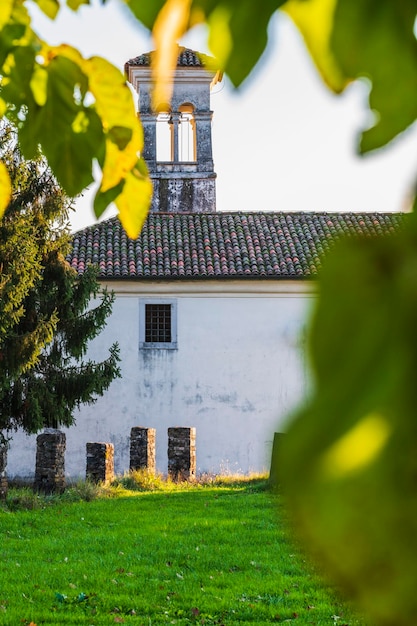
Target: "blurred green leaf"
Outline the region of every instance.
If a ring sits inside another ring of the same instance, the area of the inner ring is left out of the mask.
[[[272,14],[283,4],[285,0],[265,0],[261,3],[255,3],[251,0],[242,0],[238,4],[233,0],[193,0],[190,15],[190,26],[200,22],[206,22],[209,29],[209,43],[212,52],[220,62],[221,69],[225,70],[235,86],[239,86],[249,74],[264,52],[267,42],[267,27]],[[125,0],[131,11],[148,29],[152,30],[159,12],[166,3],[162,0],[156,0],[152,2],[143,2],[139,0]]]
[[[97,218],[101,217],[101,216],[109,205],[117,198],[122,191],[124,186],[124,180],[115,186],[111,188],[104,192],[99,189],[96,194],[94,200],[94,213]]]
[[[20,46],[26,48],[30,47],[37,48],[38,39],[30,28],[30,17],[25,5],[23,3],[12,0],[7,0],[6,3],[1,2],[0,15],[0,68],[5,62],[8,55]],[[9,74],[10,70],[10,59],[6,66],[2,68],[2,73],[3,78]]]
[[[266,47],[267,41],[267,29],[271,16],[284,2],[283,0],[265,0],[261,3],[255,3],[251,0],[241,0],[238,4],[233,0],[194,0],[192,9],[196,12],[199,8],[207,21],[210,31],[209,38],[210,46],[213,53],[221,62],[221,69],[227,72],[234,86],[239,86],[247,77],[260,58]]]
[[[389,0],[338,0],[335,12],[332,45],[335,56],[344,73],[352,78],[365,77],[371,80],[370,106],[377,114],[376,124],[363,134],[360,147],[363,152],[383,146],[414,122],[417,115],[417,100],[415,96],[417,89],[417,43],[414,32],[417,8],[416,0],[403,0],[396,2]]]
[[[125,149],[129,142],[131,141],[133,133],[131,129],[121,126],[113,126],[108,132],[108,136],[111,141],[116,144],[120,151],[121,150]]]
[[[33,94],[30,84],[34,69],[36,50],[31,46],[17,46],[9,56],[8,61],[8,68],[4,71],[3,76],[2,98],[9,102],[13,102],[17,108],[24,106],[31,106],[34,101]]]
[[[251,0],[242,0],[238,5],[232,0],[194,0],[193,7],[204,11],[211,33],[209,37],[210,46],[214,55],[221,61],[221,69],[225,70],[234,86],[238,87],[248,76],[253,68],[259,60],[266,47],[268,40],[267,28],[272,15],[283,3],[283,0],[266,0],[261,3],[255,3]],[[226,45],[226,50],[221,49]],[[256,23],[256,28],[252,27]]]
[[[124,1],[134,15],[147,29],[152,30],[154,23],[159,12],[165,3],[165,0],[155,0],[151,1],[135,0],[124,0]]]
[[[349,81],[349,77],[344,75],[331,48],[331,39],[333,28],[334,16],[337,0],[289,0],[281,7],[292,19],[302,35],[312,58],[324,81],[334,92],[339,93],[345,88]]]
[[[396,233],[376,238],[351,239],[340,242],[325,261],[320,280],[320,297],[312,328],[311,349],[315,383],[311,399],[290,425],[278,462],[285,489],[299,529],[309,547],[323,561],[325,573],[337,579],[351,595],[357,599],[375,624],[404,626],[414,623],[417,607],[414,581],[417,575],[417,422],[415,415],[417,392],[415,377],[417,364],[417,217],[404,217],[404,226]]]
[[[336,94],[343,90],[348,83],[359,78],[369,79],[371,86],[369,105],[375,115],[372,128],[364,128],[359,147],[361,153],[373,150],[385,145],[414,122],[417,116],[417,102],[414,96],[417,86],[417,44],[414,32],[417,7],[415,0],[404,0],[400,2],[368,0],[289,0],[283,7],[292,18],[304,37],[310,53],[323,79]]]

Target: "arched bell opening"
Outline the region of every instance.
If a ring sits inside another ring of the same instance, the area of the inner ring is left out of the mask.
[[[195,162],[197,159],[195,118],[193,105],[189,103],[184,103],[179,108],[178,147],[179,162]]]
[[[156,158],[157,162],[170,162],[174,161],[174,137],[173,122],[170,110],[168,110],[158,113],[156,120]]]

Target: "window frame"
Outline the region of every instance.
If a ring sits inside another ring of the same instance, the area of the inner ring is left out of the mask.
[[[139,299],[139,348],[142,350],[156,349],[175,350],[178,348],[177,333],[177,299],[153,298]],[[146,342],[146,305],[171,305],[171,342]]]

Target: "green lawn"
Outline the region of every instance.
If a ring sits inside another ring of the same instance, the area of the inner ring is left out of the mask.
[[[257,484],[243,484],[148,492],[116,490],[117,497],[73,502],[62,496],[33,510],[0,508],[0,624],[9,626],[70,624],[101,625],[120,623],[152,626],[165,624],[254,625],[289,623],[300,625],[364,626],[365,622],[354,616],[305,561],[303,556],[290,540],[279,499]]]

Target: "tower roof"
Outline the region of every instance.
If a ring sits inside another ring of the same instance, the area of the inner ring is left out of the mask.
[[[181,46],[178,47],[177,67],[200,67],[215,70],[216,64],[216,60],[215,58]],[[144,53],[127,61],[125,65],[125,69],[132,66],[150,66],[153,54],[156,52],[151,50],[150,52]]]

